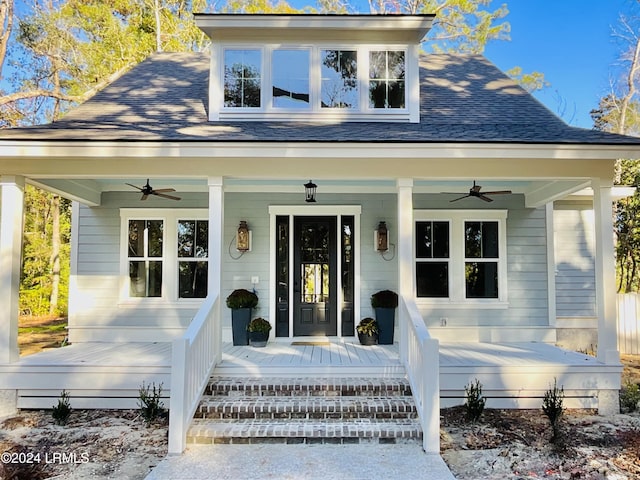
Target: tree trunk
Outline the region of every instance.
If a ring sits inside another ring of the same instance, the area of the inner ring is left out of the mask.
[[[53,195],[51,201],[52,225],[52,252],[51,256],[52,274],[52,284],[49,313],[54,316],[57,312],[61,269],[60,264],[61,238],[60,240],[60,197],[57,195]]]

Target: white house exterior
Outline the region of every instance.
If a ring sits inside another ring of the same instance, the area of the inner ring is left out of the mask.
[[[613,162],[618,158],[640,158],[639,139],[568,127],[482,56],[419,54],[420,43],[432,23],[433,16],[197,15],[197,23],[212,39],[211,54],[156,53],[55,124],[0,131],[1,220],[0,225],[0,351],[5,393],[12,400],[18,387],[17,312],[23,188],[26,181],[74,200],[69,329],[70,343],[170,342],[182,337],[208,295],[221,324],[213,334],[217,342],[231,340],[230,311],[219,302],[236,288],[255,289],[260,299],[256,313],[273,323],[272,343],[311,337],[352,342],[357,321],[373,314],[369,297],[378,290],[393,289],[402,297],[396,329],[401,357],[408,362],[410,320],[437,351],[437,342],[504,343],[557,343],[559,327],[597,331],[598,364],[609,380],[589,388],[601,392],[595,406],[615,410],[620,368],[617,348],[612,223]],[[585,205],[574,208],[563,199],[590,186],[594,196],[588,207],[595,228],[588,241],[594,253],[579,275],[579,236],[570,222]],[[147,179],[155,189],[173,188],[180,201],[150,195],[145,201],[130,184],[143,187]],[[236,234],[241,220],[249,227],[251,249],[238,252]],[[374,238],[381,221],[388,227],[388,248],[377,250]],[[484,192],[507,190],[509,194],[462,198],[476,182]],[[317,185],[316,203],[306,203],[304,185],[311,180]],[[586,271],[591,277],[578,296],[567,294]]]

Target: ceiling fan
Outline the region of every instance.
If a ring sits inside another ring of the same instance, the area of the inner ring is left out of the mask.
[[[173,200],[180,200],[180,197],[178,197],[166,194],[165,192],[173,192],[176,190],[172,188],[158,189],[153,189],[150,185],[148,178],[146,183],[143,187],[139,187],[128,183],[125,184],[139,190],[142,194],[141,200],[146,200],[149,195],[154,195],[165,198]]]
[[[481,192],[482,186],[476,184],[474,180],[473,185],[470,189],[468,194],[449,201],[454,202],[465,198],[472,197],[476,197],[486,202],[491,202],[494,200],[491,198],[487,196],[489,195],[512,194],[511,190],[493,191]]]

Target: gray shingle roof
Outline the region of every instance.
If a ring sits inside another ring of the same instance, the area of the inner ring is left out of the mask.
[[[206,111],[209,59],[207,54],[181,53],[159,53],[151,56],[86,102],[70,112],[60,121],[47,125],[5,130],[0,130],[0,139],[49,140],[197,141],[382,142],[479,142],[601,144],[640,144],[640,139],[568,126],[481,55],[423,55],[420,66],[421,86],[421,120],[418,124],[361,122],[336,124],[321,124],[265,121],[259,122],[208,122]]]

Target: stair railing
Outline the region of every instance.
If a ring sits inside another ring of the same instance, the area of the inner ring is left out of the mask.
[[[215,365],[221,360],[221,342],[215,340],[220,338],[219,296],[208,296],[194,317],[184,335],[172,342],[171,388],[170,395],[169,436],[168,453],[173,455],[182,453],[186,447],[186,438],[187,430]]]
[[[431,337],[415,303],[412,299],[401,298],[400,302],[401,314],[405,320],[406,328],[401,329],[401,340],[405,353],[402,357],[412,390],[423,432],[423,449],[428,453],[440,453],[440,427],[439,344],[438,340]]]

